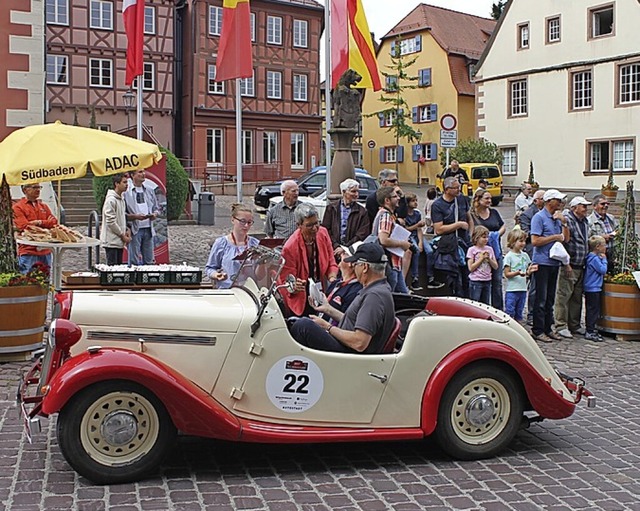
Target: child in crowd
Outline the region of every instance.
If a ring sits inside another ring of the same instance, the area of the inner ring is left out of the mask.
[[[408,240],[417,248],[412,253],[410,270],[411,272],[411,287],[414,291],[422,289],[419,284],[419,258],[422,251],[423,243],[423,229],[425,222],[418,208],[418,202],[417,195],[413,193],[406,193],[406,199],[408,208],[405,220],[405,228],[412,233]]]
[[[593,235],[588,240],[590,252],[586,257],[583,287],[585,298],[586,313],[585,314],[586,330],[585,339],[593,341],[600,342],[604,340],[602,336],[598,333],[595,327],[597,321],[600,316],[600,308],[602,287],[603,287],[604,276],[607,271],[608,264],[606,256],[606,241],[603,236]]]
[[[473,231],[472,238],[473,245],[468,250],[466,255],[469,273],[469,291],[471,299],[477,301],[490,305],[491,297],[491,289],[492,269],[497,269],[498,266],[493,249],[487,245],[489,236],[489,230],[483,226],[476,226]]]
[[[433,223],[431,217],[431,208],[437,197],[437,191],[435,187],[432,187],[427,190],[425,204],[425,215],[424,219],[425,223],[425,227],[423,233],[430,236],[423,236],[423,248],[426,258],[426,265],[428,284],[428,288],[434,288],[441,287],[443,284],[435,282],[434,268],[435,258],[434,250],[431,244],[432,242],[432,236],[434,233]]]
[[[527,284],[526,277],[537,270],[537,265],[531,263],[529,255],[523,250],[526,245],[527,233],[518,228],[510,231],[507,238],[507,246],[511,251],[504,257],[504,275],[507,280],[505,298],[505,312],[517,321],[522,322],[527,293]]]

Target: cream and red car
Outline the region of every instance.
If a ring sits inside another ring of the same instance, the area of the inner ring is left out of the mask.
[[[289,443],[418,440],[433,434],[446,454],[464,460],[494,456],[509,445],[519,429],[533,421],[570,417],[583,395],[595,406],[595,399],[579,379],[567,377],[555,370],[523,327],[498,310],[467,300],[451,298],[398,297],[396,314],[404,318],[401,342],[396,342],[400,320],[383,353],[367,355],[324,352],[301,346],[291,337],[279,304],[276,280],[283,263],[280,253],[261,247],[250,251],[230,290],[104,290],[67,293],[58,296],[58,318],[52,323],[45,353],[24,378],[18,393],[29,436],[40,417],[58,414],[57,437],[63,456],[78,473],[99,484],[138,480],[157,467],[178,433],[241,442]]]

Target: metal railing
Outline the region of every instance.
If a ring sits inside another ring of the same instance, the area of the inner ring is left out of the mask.
[[[96,210],[92,210],[89,215],[87,227],[87,234],[89,237],[93,237],[99,238],[100,234],[100,218]],[[89,247],[88,252],[88,268],[90,271],[93,267],[93,251],[96,250],[96,264],[100,263],[100,245],[93,247]],[[96,235],[94,236],[94,224],[95,226]]]
[[[205,188],[209,185],[221,185],[223,194],[225,184],[234,184],[237,182],[236,165],[231,163],[222,163],[213,165],[209,163],[190,160],[182,163],[190,178],[201,180]],[[243,183],[250,183],[282,180],[292,176],[284,174],[282,162],[278,161],[270,163],[263,163],[243,164],[242,168],[243,176]]]

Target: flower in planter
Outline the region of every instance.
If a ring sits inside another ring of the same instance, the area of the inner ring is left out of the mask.
[[[620,188],[615,184],[614,180],[613,165],[609,165],[608,177],[607,181],[605,184],[601,186],[601,190],[609,190],[616,191]]]
[[[425,157],[424,156],[420,156],[418,160],[418,163],[422,165],[423,164],[427,161]]]
[[[0,287],[10,287],[38,285],[46,290],[49,286],[49,282],[50,270],[48,265],[38,262],[31,268],[27,274],[23,274],[15,272],[1,273],[0,276]]]
[[[526,181],[526,183],[530,184],[532,187],[537,189],[539,186],[538,182],[535,180],[534,173],[534,166],[532,161],[530,161],[530,168],[528,178]]]
[[[635,226],[635,201],[632,181],[628,181],[626,188],[626,195],[624,203],[624,207],[619,227],[616,234],[613,239],[613,246],[611,252],[607,254],[607,257],[612,260],[612,272],[604,278],[606,282],[621,284],[635,284],[636,282],[631,272],[637,271],[640,267],[640,239],[636,233]]]

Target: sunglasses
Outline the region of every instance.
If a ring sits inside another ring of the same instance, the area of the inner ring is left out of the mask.
[[[611,204],[608,202],[600,202],[601,207],[602,206],[606,206],[607,207]]]
[[[254,224],[254,221],[252,220],[241,219],[236,217],[232,217],[236,220],[242,225],[245,226],[250,226]]]
[[[392,183],[397,183],[398,181],[398,179],[396,178],[392,179],[386,179],[387,182]]]

